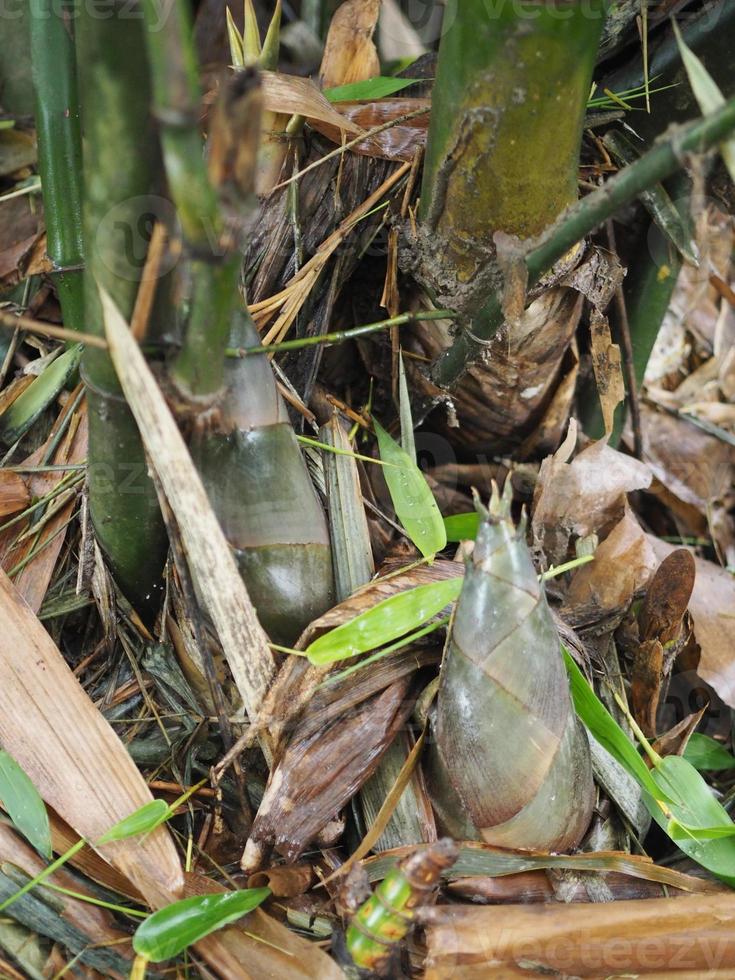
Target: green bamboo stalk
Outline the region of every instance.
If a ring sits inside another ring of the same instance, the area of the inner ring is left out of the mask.
[[[720,110],[666,134],[637,162],[627,167],[601,187],[571,207],[525,255],[529,286],[533,285],[578,242],[618,210],[655,184],[665,180],[681,168],[683,155],[687,153],[702,153],[719,143],[735,129],[735,97]],[[483,342],[491,338],[503,322],[500,298],[495,292],[472,321],[472,338],[466,331],[459,335],[451,347],[437,359],[432,372],[433,380],[443,387],[450,387],[460,379],[469,364],[479,357],[483,349]]]
[[[445,268],[449,267],[459,289],[471,283],[495,252],[493,237],[498,231],[524,239],[544,230],[577,197],[577,170],[584,117],[605,10],[605,0],[542,3],[531,0],[499,0],[490,5],[483,0],[464,0],[448,5],[444,20],[449,26],[441,41],[423,181],[420,214]]]
[[[152,203],[150,195],[157,161],[156,146],[150,123],[150,96],[141,21],[127,1],[113,2],[103,18],[88,4],[78,4],[78,65],[83,102],[85,199],[83,211],[88,273],[85,278],[86,330],[104,338],[103,318],[98,293],[98,282],[111,295],[125,317],[130,319],[137,294],[150,229],[147,225]],[[141,614],[153,614],[157,605],[156,595],[167,548],[167,539],[136,424],[122,394],[113,365],[104,349],[86,348],[81,369],[87,386],[89,421],[89,471],[90,511],[98,540],[106,554],[120,588]]]
[[[145,39],[150,66],[154,100],[154,114],[158,120],[169,191],[177,210],[184,247],[189,256],[192,285],[191,311],[182,350],[171,368],[171,378],[184,396],[200,401],[214,398],[222,387],[224,375],[224,353],[233,309],[238,301],[239,256],[225,240],[225,227],[216,191],[210,183],[203,153],[203,140],[199,125],[200,88],[189,5],[185,0],[177,0],[170,7],[164,30],[159,27],[159,3],[154,0],[142,0],[146,23]]]
[[[36,98],[35,114],[47,240],[47,252],[54,269],[52,273],[66,328],[84,330],[83,232],[82,227],[82,157],[73,24],[73,4],[64,0],[30,0],[30,30],[32,69]]]

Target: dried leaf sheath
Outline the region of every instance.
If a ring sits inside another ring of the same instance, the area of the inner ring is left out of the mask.
[[[508,494],[501,500],[495,490],[489,513],[483,522],[465,575],[442,671],[436,715],[436,747],[432,774],[435,808],[450,833],[467,833],[469,822],[486,842],[500,845],[561,850],[577,845],[588,825],[594,798],[588,742],[573,710],[560,650],[558,634],[520,529],[515,528],[509,516]]]
[[[225,368],[226,392],[221,403],[221,424],[217,430],[195,433],[190,451],[235,557],[263,626],[275,642],[291,644],[306,625],[329,608],[333,600],[333,577],[329,537],[325,517],[309,476],[265,354],[229,360]],[[231,342],[238,347],[258,344],[258,337],[250,319],[238,314]]]

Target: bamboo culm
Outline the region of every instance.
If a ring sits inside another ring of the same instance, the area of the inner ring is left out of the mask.
[[[443,830],[458,838],[477,838],[499,846],[559,851],[577,847],[589,824],[595,797],[587,736],[573,709],[556,627],[525,542],[523,525],[516,529],[510,516],[511,491],[509,480],[502,498],[495,487],[488,512],[483,513],[480,529],[467,567],[442,666],[434,723],[436,739],[428,771],[433,802]]]
[[[36,97],[36,126],[47,238],[47,252],[53,267],[52,275],[60,302],[64,324],[67,329],[84,330],[84,305],[82,203],[82,157],[75,46],[73,32],[72,3],[49,0],[30,0],[30,36],[33,80]]]
[[[105,337],[98,285],[102,285],[127,319],[131,317],[144,265],[150,231],[149,217],[157,202],[151,195],[157,161],[156,145],[150,125],[150,94],[142,26],[127,2],[114,3],[105,17],[96,16],[87,3],[79,5],[76,23],[84,137],[84,224],[87,265],[85,280],[85,319],[88,332]],[[90,510],[95,532],[121,590],[143,616],[154,616],[167,548],[166,534],[137,426],[121,392],[115,371],[106,350],[86,347],[81,370],[87,386],[89,421],[88,473]]]

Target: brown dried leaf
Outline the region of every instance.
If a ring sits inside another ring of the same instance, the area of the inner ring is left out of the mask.
[[[380,63],[377,51],[372,39],[377,23],[382,0],[346,0],[335,12],[328,32],[319,74],[322,87],[329,88],[365,80],[380,75]]]
[[[651,473],[644,464],[609,447],[604,440],[594,443],[569,462],[576,443],[576,421],[557,453],[542,462],[535,491],[532,526],[535,538],[550,562],[561,563],[566,557],[570,539],[595,533],[602,536],[623,517],[625,507],[625,493],[650,486]]]
[[[34,612],[38,612],[43,602],[66,538],[66,532],[61,530],[71,517],[75,506],[75,497],[72,493],[68,502],[44,523],[37,540],[34,535],[24,539],[2,556],[2,566],[7,572],[23,559],[33,550],[36,554],[19,572],[14,578],[14,584]],[[86,408],[85,404],[71,421],[66,437],[51,460],[55,465],[83,463],[87,455],[88,431]],[[29,481],[34,496],[41,497],[51,492],[68,473],[62,472],[53,472],[32,475]],[[41,461],[45,446],[32,455],[30,465],[35,465]],[[63,420],[75,399],[71,396],[66,410],[61,413],[55,427]],[[17,533],[17,527],[10,531],[11,540]]]
[[[696,569],[694,557],[686,548],[677,548],[662,561],[648,586],[647,593],[639,614],[639,626],[641,639],[645,641],[656,638],[664,645],[675,640],[679,634],[694,588]]]
[[[30,502],[30,495],[26,484],[20,475],[6,470],[0,470],[0,517],[11,515],[25,508]]]
[[[331,126],[338,132],[345,132],[358,136],[363,129],[338,111],[326,98],[310,79],[268,71],[261,72],[263,103],[264,109],[270,112],[301,115],[312,121],[318,121]]]
[[[343,717],[338,717],[330,726],[310,731],[304,736],[297,727],[280,762],[272,772],[243,857],[243,871],[257,870],[267,847],[273,846],[292,863],[328,822],[355,793],[376,768],[381,758],[412,709],[415,698],[409,694],[411,677],[395,682],[384,692]]]
[[[148,788],[122,743],[79,685],[52,640],[4,572],[0,572],[0,634],[3,638],[3,656],[0,660],[0,745],[16,759],[45,799],[81,836],[94,841],[113,825],[153,798]],[[184,886],[177,853],[167,830],[162,827],[145,837],[106,844],[100,851],[153,903],[168,903]]]
[[[695,639],[700,649],[700,659],[697,671],[701,678],[709,684],[728,705],[735,708],[735,578],[732,574],[708,561],[695,557],[696,576],[689,607],[689,611],[693,622]],[[648,537],[655,553],[660,559],[668,556],[676,547],[653,537]]]
[[[591,348],[592,363],[602,411],[605,434],[609,436],[613,429],[615,410],[625,397],[625,387],[622,373],[620,347],[612,342],[610,327],[607,317],[593,309],[590,318]]]
[[[589,625],[615,613],[623,613],[629,606],[635,593],[645,584],[656,565],[656,558],[644,532],[627,506],[624,515],[595,551],[594,561],[577,569],[573,574],[566,596],[562,615],[573,625]]]
[[[247,883],[248,888],[261,887],[269,887],[273,895],[278,898],[292,898],[306,893],[314,882],[316,877],[313,865],[306,863],[288,866],[281,865],[269,868],[250,876]]]

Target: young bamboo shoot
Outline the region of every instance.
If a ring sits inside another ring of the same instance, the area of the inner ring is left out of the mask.
[[[502,498],[494,488],[489,513],[485,513],[467,569],[442,668],[435,721],[436,741],[431,770],[434,805],[445,830],[460,838],[468,834],[499,846],[558,850],[576,847],[589,825],[594,798],[589,746],[585,732],[575,715],[560,649],[559,637],[520,528],[515,527],[510,516],[510,481]]]
[[[217,430],[195,432],[191,446],[192,455],[224,531],[235,553],[244,579],[263,626],[276,643],[291,644],[307,624],[326,610],[333,603],[333,575],[328,531],[323,511],[314,489],[266,355],[260,354],[228,359],[225,369],[225,391],[220,405],[221,417]],[[246,313],[237,313],[230,342],[235,348],[253,346],[260,342],[255,328]]]

